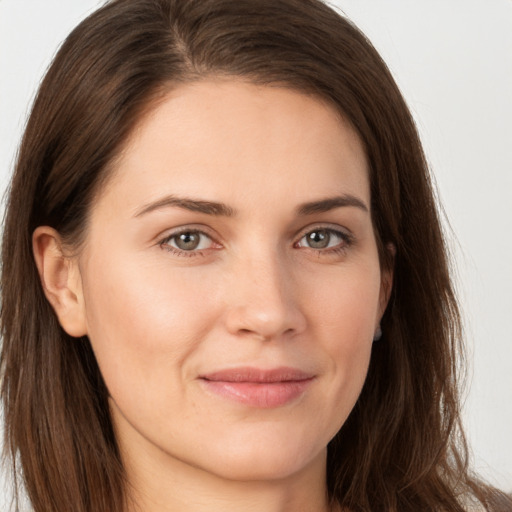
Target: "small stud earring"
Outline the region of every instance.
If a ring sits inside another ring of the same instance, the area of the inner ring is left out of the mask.
[[[382,335],[382,331],[380,325],[379,325],[376,330],[374,334],[373,341],[378,341],[381,339]]]

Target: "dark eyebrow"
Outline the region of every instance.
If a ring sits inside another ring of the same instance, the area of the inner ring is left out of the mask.
[[[345,195],[328,198],[303,204],[298,207],[297,211],[299,215],[304,216],[313,214],[326,212],[339,207],[354,207],[359,208],[368,213],[369,210],[365,203],[360,199],[352,195]]]
[[[226,204],[210,201],[200,200],[189,198],[183,198],[170,195],[142,207],[134,216],[139,217],[156,210],[168,207],[176,207],[199,213],[203,213],[208,215],[232,217],[236,214],[234,209]],[[368,208],[363,201],[352,195],[343,195],[302,204],[297,209],[298,215],[305,216],[329,211],[336,208],[350,206],[359,208],[367,212]]]
[[[231,217],[235,215],[235,210],[232,208],[222,203],[202,200],[198,200],[190,198],[182,198],[170,195],[144,206],[135,213],[134,217],[139,217],[153,211],[169,207],[176,207],[199,213],[203,213],[209,215]]]

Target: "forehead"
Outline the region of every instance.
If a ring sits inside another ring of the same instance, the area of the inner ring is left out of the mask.
[[[121,194],[134,209],[142,201],[149,202],[164,193],[203,197],[230,203],[249,204],[250,199],[264,202],[281,201],[285,198],[306,202],[313,195],[331,196],[337,193],[357,193],[369,202],[368,172],[365,152],[357,134],[335,108],[318,98],[283,87],[261,86],[235,80],[210,80],[179,86],[168,93],[137,124],[113,168],[113,173],[106,190]]]

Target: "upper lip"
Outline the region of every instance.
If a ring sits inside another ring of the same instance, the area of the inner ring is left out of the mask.
[[[200,375],[200,378],[210,381],[229,382],[275,383],[280,382],[293,382],[307,380],[314,377],[313,373],[304,371],[293,367],[281,367],[270,369],[263,369],[252,367],[240,367],[236,368],[231,368]]]

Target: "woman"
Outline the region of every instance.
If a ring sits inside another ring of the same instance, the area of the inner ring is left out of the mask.
[[[290,511],[465,510],[479,502],[488,510],[510,510],[512,500],[469,476],[459,421],[456,373],[460,328],[440,226],[422,150],[411,117],[385,65],[365,38],[351,24],[317,0],[114,0],[85,20],[66,40],[41,86],[24,137],[10,193],[3,241],[2,386],[8,446],[35,511],[240,510]]]

